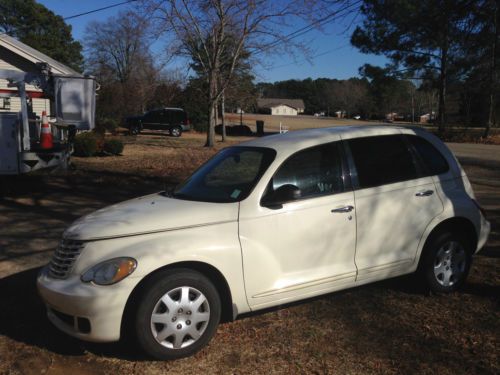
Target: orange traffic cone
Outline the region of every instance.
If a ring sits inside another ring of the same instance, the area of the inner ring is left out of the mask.
[[[50,124],[49,125],[47,114],[46,116],[46,111],[42,111],[42,121],[40,137],[40,147],[43,149],[49,149],[53,148],[53,137]]]

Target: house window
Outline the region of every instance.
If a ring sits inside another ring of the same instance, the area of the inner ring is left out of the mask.
[[[11,108],[10,98],[0,98],[0,109],[3,110],[10,110]]]

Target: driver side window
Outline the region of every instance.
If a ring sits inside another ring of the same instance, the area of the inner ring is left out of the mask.
[[[289,184],[293,185],[299,188],[301,192],[301,199],[314,197],[338,193],[344,191],[341,156],[340,149],[340,142],[335,142],[314,147],[298,152],[285,161],[280,167],[273,177],[271,184],[272,190],[275,191],[281,186]]]

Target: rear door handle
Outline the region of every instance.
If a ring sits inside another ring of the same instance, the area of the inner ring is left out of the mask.
[[[351,212],[354,208],[354,207],[350,205],[346,205],[348,206],[345,206],[334,209],[331,210],[332,213],[344,213]]]
[[[432,195],[434,192],[433,190],[424,190],[426,191],[421,191],[415,194],[417,197],[421,197],[428,196]]]

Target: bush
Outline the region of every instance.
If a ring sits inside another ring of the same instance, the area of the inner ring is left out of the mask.
[[[74,155],[77,156],[87,157],[95,155],[99,151],[98,146],[98,140],[96,134],[89,132],[80,133],[75,136],[74,143]]]
[[[114,134],[119,126],[119,124],[117,120],[113,118],[101,118],[96,121],[95,132],[104,135],[106,131],[111,133]]]
[[[119,155],[123,152],[124,146],[123,142],[117,139],[112,139],[108,140],[104,140],[104,146],[103,148],[104,152],[114,155]]]

